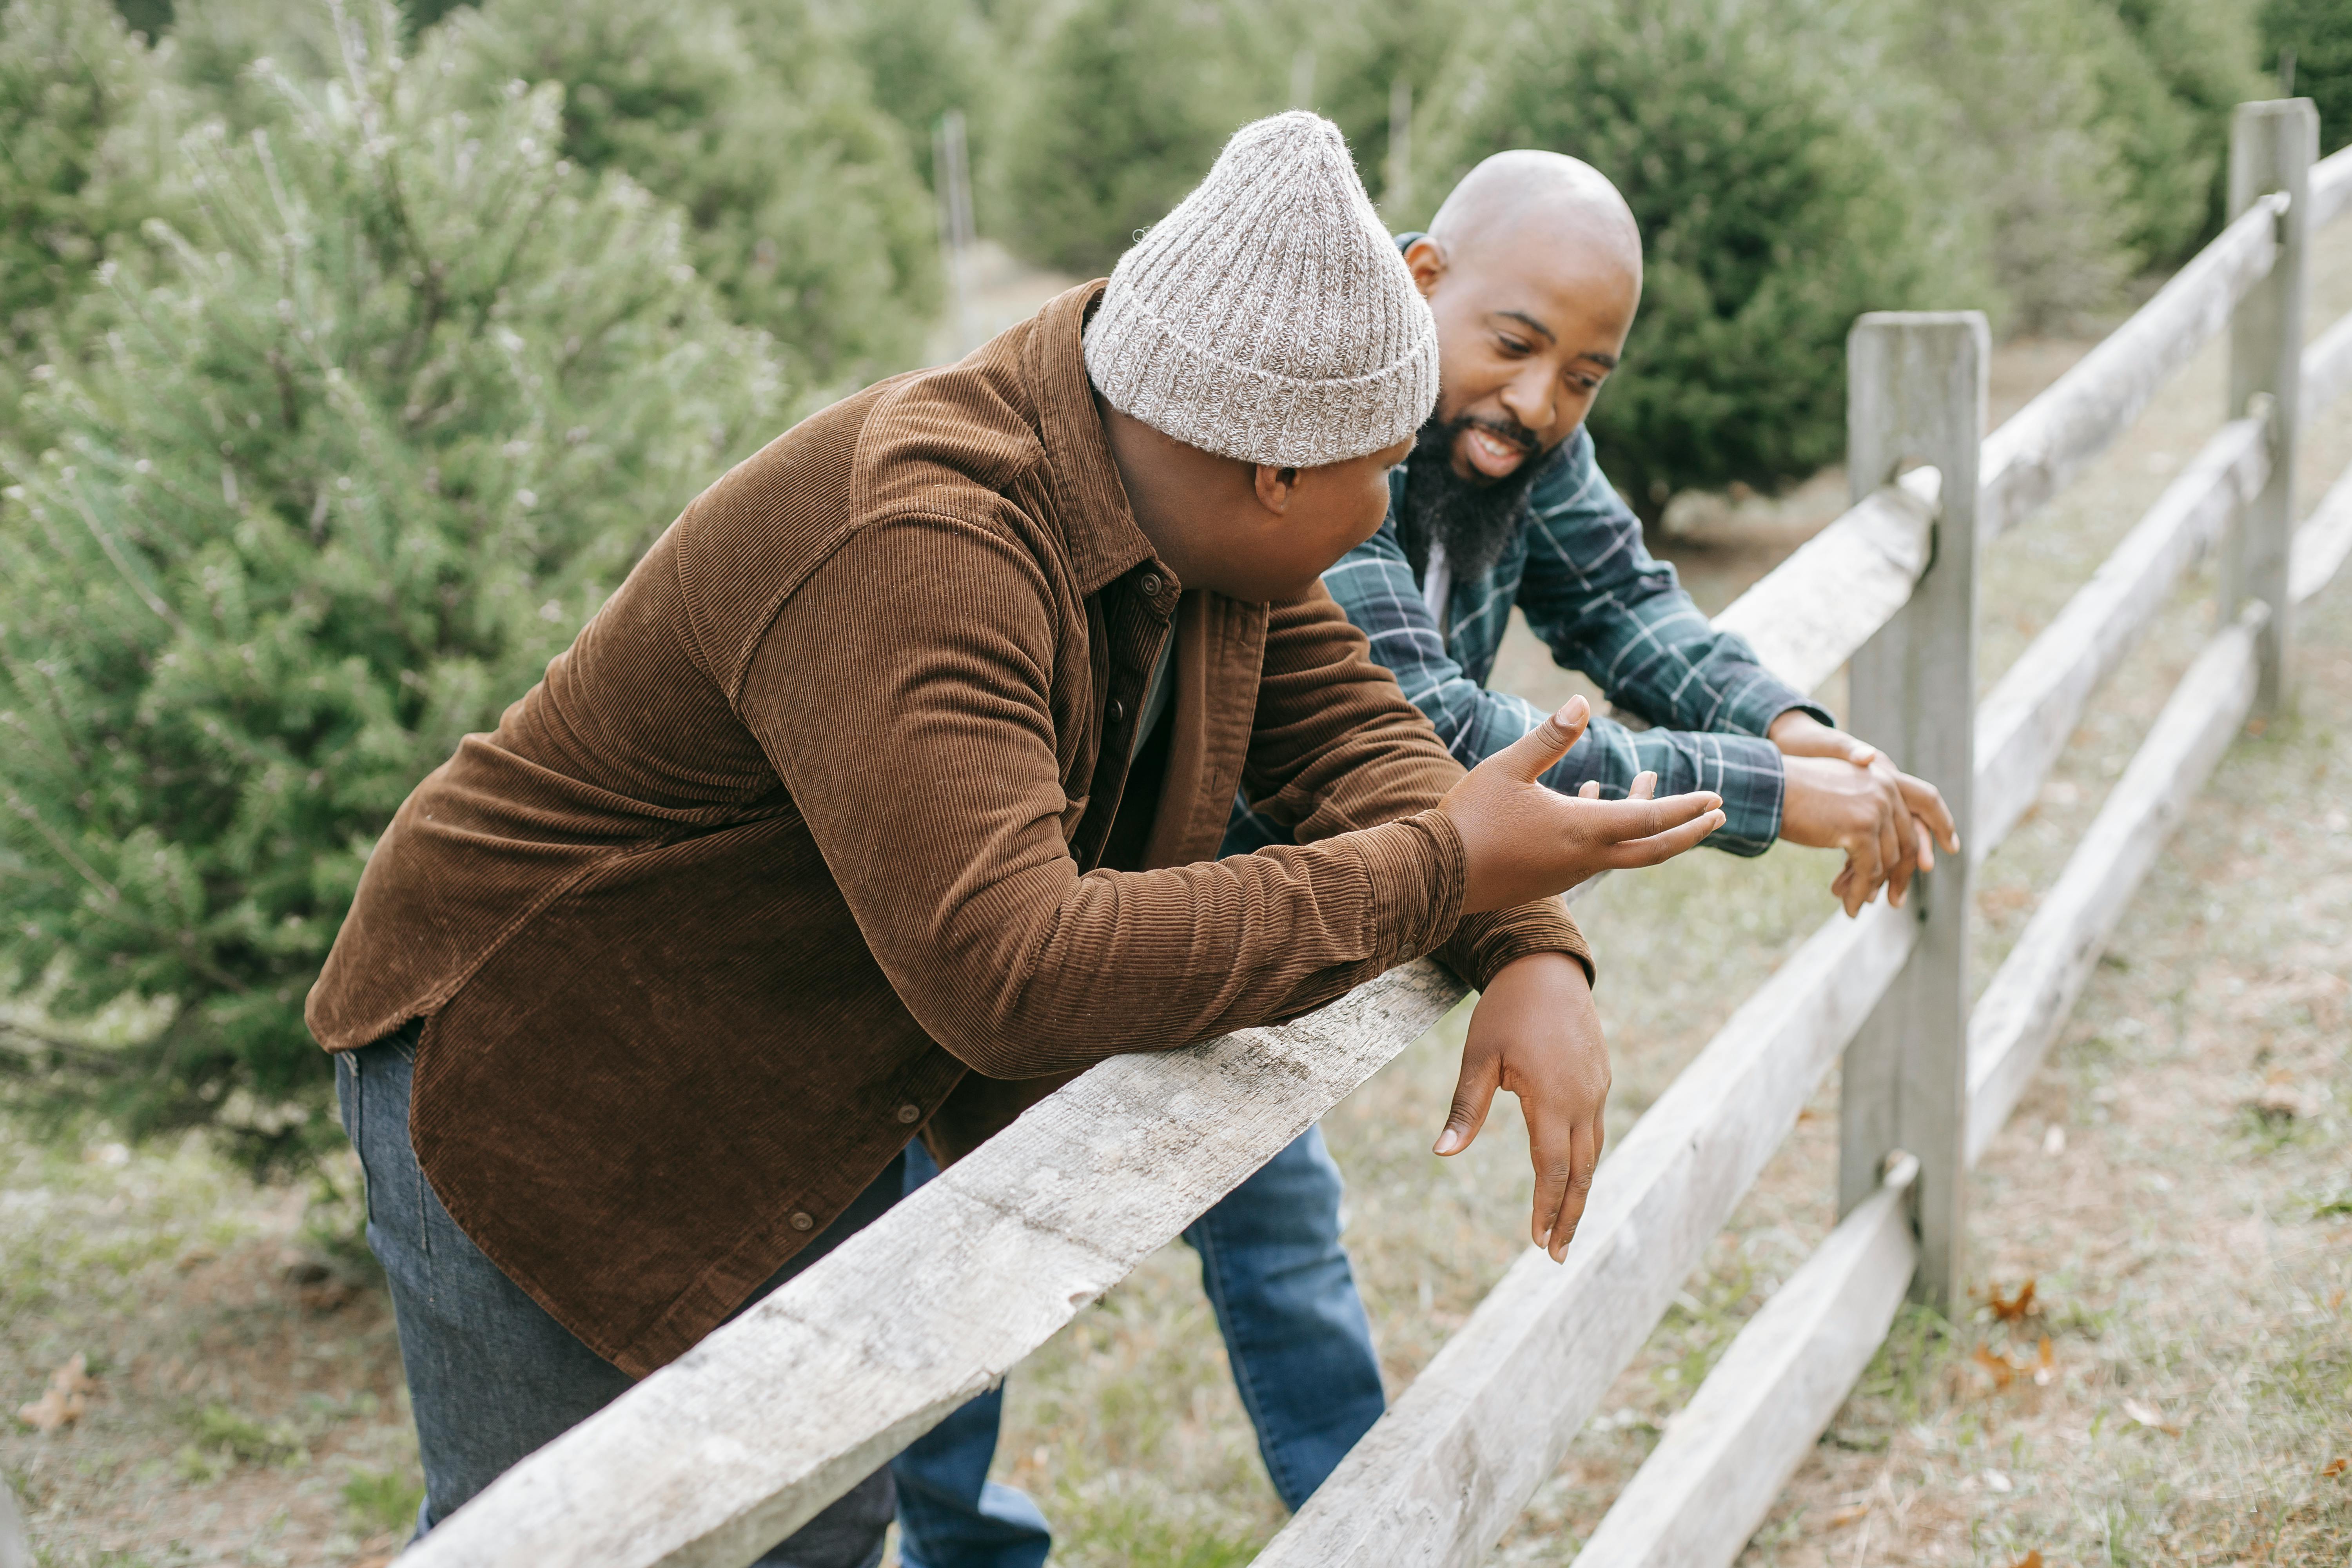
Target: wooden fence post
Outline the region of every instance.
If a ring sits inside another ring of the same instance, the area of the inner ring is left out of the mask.
[[[1869,312],[1849,334],[1849,473],[1857,500],[1888,484],[1906,459],[1932,465],[1940,472],[1940,503],[1930,562],[1906,606],[1855,656],[1851,666],[1853,731],[1887,749],[1901,767],[1937,784],[1966,833],[1973,816],[1979,466],[1985,423],[1989,332],[1981,312]],[[1843,1056],[1839,1213],[1846,1214],[1879,1189],[1885,1156],[1905,1149],[1920,1163],[1914,1201],[1922,1252],[1913,1296],[1947,1309],[1960,1291],[1967,1068],[1967,943],[1970,856],[1939,856],[1932,876],[1914,881],[1907,909],[1922,928],[1908,962]]]
[[[2280,250],[2270,274],[2242,297],[2231,317],[2228,417],[2244,417],[2257,395],[2271,399],[2269,480],[2245,510],[2222,555],[2220,611],[2226,624],[2248,599],[2260,599],[2272,612],[2260,637],[2256,714],[2270,717],[2291,700],[2289,561],[2295,520],[2294,496],[2309,226],[2309,172],[2317,156],[2317,113],[2310,99],[2290,99],[2238,104],[2232,116],[2230,153],[2229,215],[2233,220],[2272,192],[2285,192],[2291,204],[2280,221]]]

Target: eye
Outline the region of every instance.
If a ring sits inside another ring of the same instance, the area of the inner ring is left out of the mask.
[[[1505,353],[1517,356],[1524,355],[1531,351],[1531,345],[1522,339],[1507,334],[1498,334],[1497,341],[1499,345]]]

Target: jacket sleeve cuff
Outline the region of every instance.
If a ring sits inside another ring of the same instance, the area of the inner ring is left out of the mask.
[[[1483,990],[1504,967],[1520,958],[1541,952],[1565,952],[1584,968],[1589,983],[1597,977],[1589,945],[1560,900],[1554,897],[1506,910],[1463,917],[1436,956],[1469,985]]]
[[[1429,953],[1449,939],[1460,921],[1466,854],[1457,830],[1442,811],[1433,810],[1348,835],[1369,882],[1370,901],[1367,913],[1371,948],[1385,968]]]

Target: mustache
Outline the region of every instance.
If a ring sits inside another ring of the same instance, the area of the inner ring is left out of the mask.
[[[1523,454],[1533,455],[1539,449],[1540,440],[1536,432],[1512,419],[1498,420],[1475,416],[1464,416],[1451,422],[1445,428],[1449,441],[1465,429],[1475,429],[1518,448]]]

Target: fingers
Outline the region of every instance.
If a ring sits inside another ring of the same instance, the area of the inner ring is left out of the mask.
[[[1635,777],[1626,797],[1633,800],[1649,800],[1654,797],[1658,775],[1653,771],[1644,771]],[[1598,780],[1588,780],[1576,791],[1577,798],[1587,800],[1600,799],[1601,785]]]
[[[1544,1247],[1554,1262],[1561,1262],[1584,1214],[1599,1160],[1604,1131],[1598,1114],[1591,1121],[1579,1123],[1572,1131],[1567,1169],[1557,1207],[1548,1221],[1538,1220],[1544,1233],[1537,1237],[1537,1245]],[[1543,1210],[1545,1185],[1539,1178],[1538,1184],[1538,1215]]]
[[[1589,806],[1580,806],[1572,827],[1580,836],[1601,845],[1642,839],[1674,829],[1712,812],[1719,816],[1720,796],[1711,792],[1700,791],[1660,799],[1632,795],[1622,801],[1597,801]]]
[[[1456,1088],[1445,1124],[1433,1150],[1440,1157],[1454,1154],[1468,1147],[1482,1128],[1501,1079],[1501,1058],[1491,1050],[1475,1051],[1465,1048]]]
[[[1890,904],[1900,909],[1907,888],[1913,861],[1907,814],[1897,793],[1889,790],[1882,800],[1877,826],[1880,861],[1886,882]]]
[[[1935,868],[1934,847],[1930,831],[1927,824],[1915,816],[1912,820],[1912,829],[1916,841],[1918,869],[1923,872],[1932,871]]]
[[[1565,1127],[1555,1129],[1549,1137],[1538,1141],[1533,1124],[1530,1128],[1530,1153],[1535,1177],[1529,1235],[1532,1245],[1549,1249],[1555,1233],[1559,1227],[1559,1215],[1571,1190],[1573,1136]]]
[[[1948,852],[1957,854],[1959,850],[1959,841],[1956,824],[1948,806],[1937,788],[1926,781],[1898,772],[1895,784],[1907,810],[1925,824]]]
[[[1725,823],[1727,816],[1719,809],[1709,809],[1705,815],[1671,829],[1644,837],[1617,842],[1603,851],[1602,858],[1610,868],[1633,868],[1658,865],[1698,845]]]
[[[1582,734],[1591,717],[1590,704],[1580,694],[1570,699],[1536,728],[1510,746],[1488,758],[1481,766],[1496,769],[1523,783],[1533,784],[1571,749]]]

